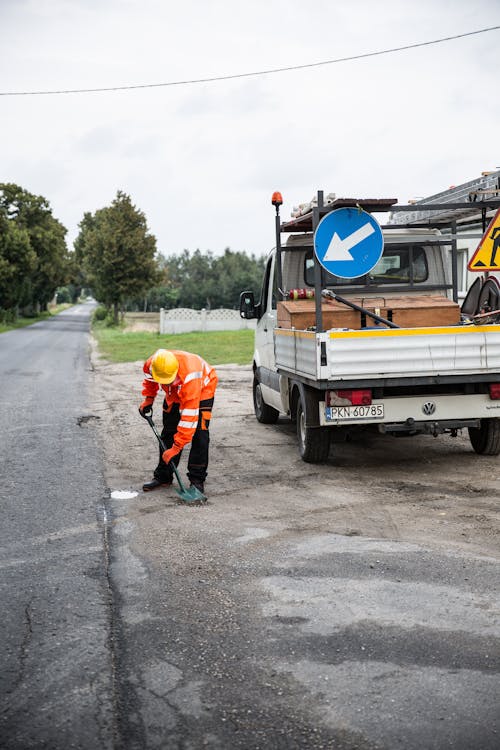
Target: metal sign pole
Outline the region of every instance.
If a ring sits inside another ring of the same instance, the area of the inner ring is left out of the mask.
[[[279,208],[279,204],[275,204],[276,212],[275,221],[276,243],[276,262],[277,264],[276,275],[278,291],[278,299],[284,299],[282,279],[281,243],[281,229]]]
[[[457,241],[457,222],[452,220],[451,224],[452,240],[451,244],[452,262],[452,289],[453,301],[457,303],[458,301],[458,264]]]
[[[322,312],[322,268],[313,252],[314,268],[315,292],[316,331],[317,332],[323,331]],[[320,210],[323,209],[323,191],[318,191],[317,196],[317,207],[313,207],[312,215],[312,228],[314,233],[320,221]]]

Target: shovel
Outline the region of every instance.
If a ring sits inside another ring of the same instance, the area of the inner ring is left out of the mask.
[[[179,485],[179,490],[176,490],[177,494],[185,503],[206,502],[207,498],[202,492],[195,487],[186,488],[183,483],[180,476],[175,463],[171,460],[170,465],[175,475]],[[157,438],[160,446],[163,452],[167,449],[157,429],[151,416],[149,415],[144,415]]]

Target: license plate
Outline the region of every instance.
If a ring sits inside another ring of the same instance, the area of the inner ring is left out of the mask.
[[[370,404],[372,405],[344,406],[333,406],[325,407],[325,411],[326,421],[340,422],[345,421],[366,421],[384,419],[384,404]]]

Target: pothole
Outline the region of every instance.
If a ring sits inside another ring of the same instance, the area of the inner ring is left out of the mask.
[[[80,427],[85,424],[92,420],[98,420],[102,417],[95,415],[90,414],[92,415],[84,415],[77,417],[77,423]]]

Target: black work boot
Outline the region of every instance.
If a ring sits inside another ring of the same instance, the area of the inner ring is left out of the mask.
[[[144,492],[148,492],[162,487],[166,487],[172,485],[172,480],[164,481],[163,482],[155,478],[153,478],[150,482],[144,483],[142,488]]]

